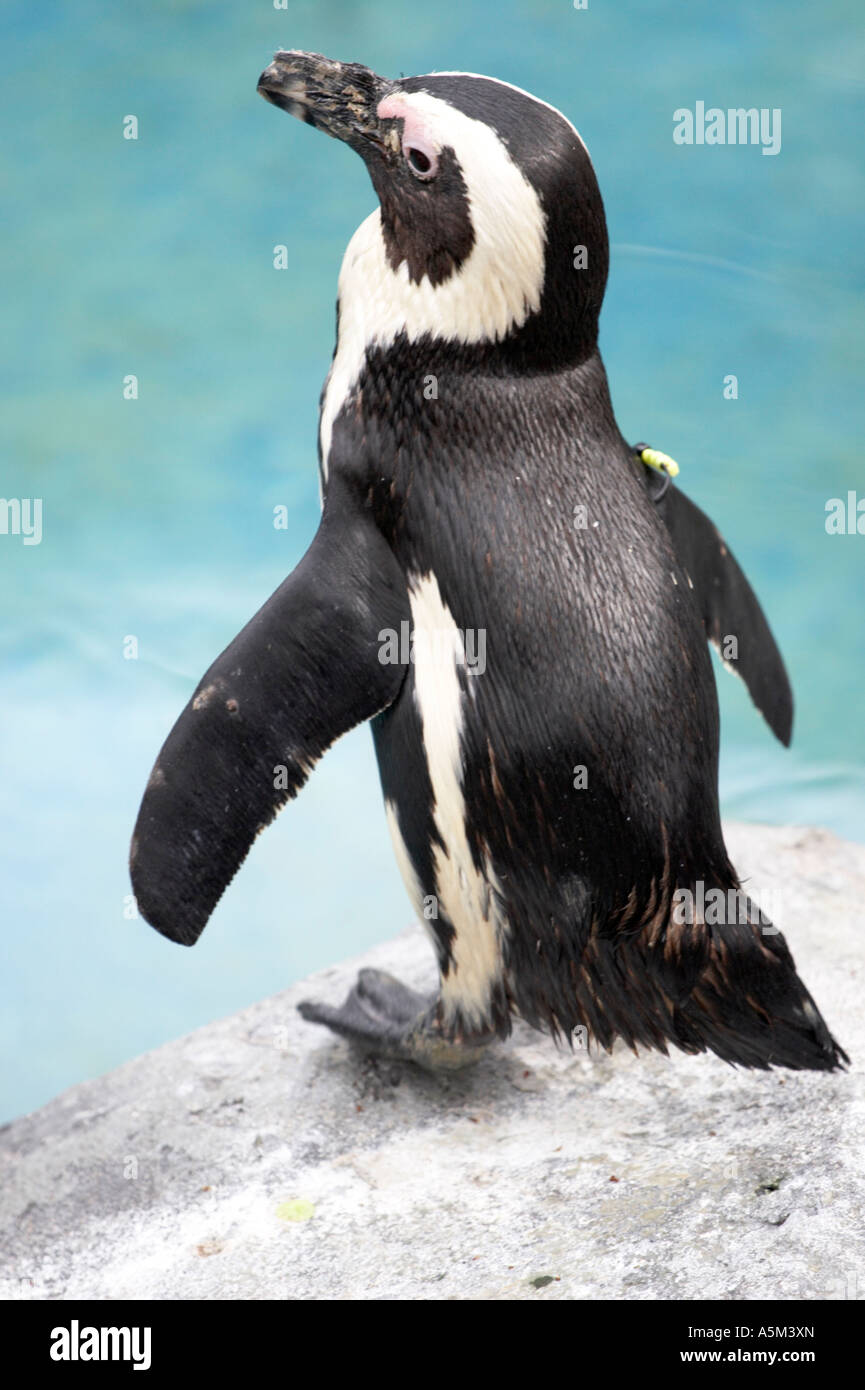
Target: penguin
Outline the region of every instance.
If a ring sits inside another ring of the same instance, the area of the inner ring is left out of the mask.
[[[360,65],[300,51],[279,51],[257,82],[265,100],[347,144],[364,160],[379,204],[352,236],[339,273],[336,346],[320,404],[321,523],[301,562],[205,674],[158,755],[137,819],[129,862],[139,912],[170,940],[192,946],[259,833],[301,789],[322,755],[343,732],[370,721],[388,825],[406,889],[433,942],[441,980],[433,998],[417,993],[383,971],[364,969],[341,1007],[306,1000],[300,1013],[368,1050],[446,1070],[474,1060],[518,1018],[560,1041],[589,1036],[602,1047],[712,1052],[735,1066],[833,1070],[848,1062],[798,975],[784,937],[745,894],[724,845],[718,801],[719,709],[707,639],[723,649],[777,738],[789,745],[793,711],[790,683],[769,625],[743,572],[713,524],[658,467],[658,452],[628,444],[617,427],[597,334],[609,263],[605,210],[589,153],[577,130],[558,109],[505,82],[461,71],[389,80]]]

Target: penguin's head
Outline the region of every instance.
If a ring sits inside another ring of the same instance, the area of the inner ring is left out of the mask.
[[[401,331],[412,339],[428,337],[475,344],[502,343],[529,367],[576,364],[594,352],[608,265],[608,243],[602,200],[589,155],[577,131],[559,111],[518,88],[480,75],[446,72],[391,81],[364,67],[298,51],[283,51],[262,74],[257,89],[269,101],[351,146],[365,161],[381,206],[359,229],[348,251],[340,283],[340,302],[352,291],[381,307],[381,330],[368,326],[383,341]]]

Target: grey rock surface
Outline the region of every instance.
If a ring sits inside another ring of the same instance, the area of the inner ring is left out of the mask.
[[[294,1011],[301,997],[341,1000],[361,963],[387,968],[417,988],[432,988],[435,974],[430,947],[417,927],[373,951],[66,1092],[0,1132],[0,1298],[291,1299],[813,1299],[865,1297],[863,1134],[862,905],[865,898],[865,849],[819,831],[733,825],[726,828],[732,857],[758,902],[768,893],[804,979],[853,1063],[847,1074],[737,1071],[712,1056],[557,1051],[552,1041],[522,1026],[471,1070],[439,1079],[405,1065],[365,1059]]]

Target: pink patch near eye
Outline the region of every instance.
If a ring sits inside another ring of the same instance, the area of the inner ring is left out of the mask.
[[[438,147],[433,135],[431,125],[411,104],[403,95],[397,93],[382,99],[377,108],[377,113],[380,119],[398,118],[404,121],[402,140],[403,152],[408,156],[411,150],[418,150],[429,162],[428,177],[436,172],[438,163]]]
[[[397,94],[393,94],[381,100],[377,108],[377,115],[382,119],[403,117],[406,113],[406,106],[404,98]]]

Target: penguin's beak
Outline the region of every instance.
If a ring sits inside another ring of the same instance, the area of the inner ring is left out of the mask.
[[[307,123],[346,143],[366,159],[374,149],[383,155],[399,146],[392,120],[381,120],[377,114],[378,105],[394,88],[395,84],[357,63],[341,63],[318,54],[289,50],[276,52],[273,61],[260,76],[257,90],[267,100]]]

